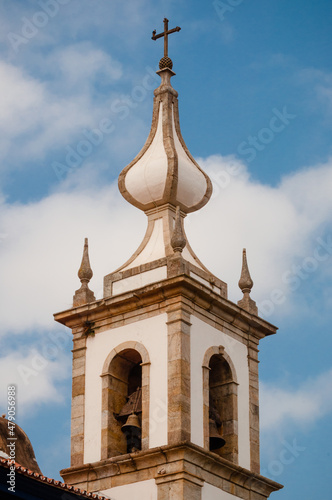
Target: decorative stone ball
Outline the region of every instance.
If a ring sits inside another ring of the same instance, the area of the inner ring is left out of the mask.
[[[159,69],[162,69],[167,68],[172,69],[173,65],[173,64],[172,60],[168,57],[165,57],[165,56],[161,58],[159,62]]]

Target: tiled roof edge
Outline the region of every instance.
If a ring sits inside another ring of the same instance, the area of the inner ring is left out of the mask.
[[[56,487],[60,489],[69,491],[73,493],[79,494],[86,497],[86,498],[98,500],[109,500],[109,498],[95,493],[85,491],[87,490],[82,490],[71,485],[62,482],[58,480],[53,479],[31,470],[23,466],[16,462],[15,463],[11,460],[4,459],[0,457],[0,462],[3,466],[8,467],[15,465],[15,470],[20,473],[26,476],[31,477],[39,481]]]

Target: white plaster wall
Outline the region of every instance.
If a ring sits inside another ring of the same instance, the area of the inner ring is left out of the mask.
[[[98,492],[102,495],[108,496],[112,500],[127,500],[131,499],[136,500],[157,500],[157,486],[154,479],[150,479],[150,480],[138,482],[126,485],[116,487]]]
[[[223,491],[216,487],[208,483],[204,483],[204,484],[202,488],[202,500],[235,500],[241,498],[227,492]]]
[[[115,295],[139,288],[151,283],[154,283],[167,278],[167,266],[163,266],[158,268],[148,271],[117,281],[112,284],[112,295]]]
[[[188,249],[187,244],[183,250],[182,254],[183,258],[192,264],[199,268],[203,270],[202,266],[196,261],[192,254]]]
[[[165,257],[164,232],[164,226],[163,219],[159,218],[152,222],[153,226],[152,232],[146,245],[133,261],[127,266],[120,271],[122,271],[149,262]]]
[[[101,417],[102,381],[101,376],[103,365],[108,355],[114,348],[127,341],[139,341],[147,349],[150,359],[150,439],[149,444],[150,448],[167,444],[167,337],[167,314],[161,314],[157,316],[137,321],[130,324],[99,333],[87,339],[86,364],[85,411],[84,434],[84,463],[97,461],[101,459]]]
[[[235,368],[238,385],[238,425],[239,465],[246,468],[250,469],[250,446],[249,423],[249,375],[247,353],[247,347],[226,334],[216,329],[192,315],[191,320],[192,325],[191,330],[191,434],[192,442],[200,446],[204,446],[203,427],[203,381],[202,366],[205,353],[210,347],[222,345],[233,363]]]

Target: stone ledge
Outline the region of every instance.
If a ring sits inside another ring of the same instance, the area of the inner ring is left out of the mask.
[[[253,335],[258,339],[276,333],[277,329],[274,325],[246,311],[227,299],[214,292],[205,285],[186,275],[171,277],[150,285],[112,297],[101,299],[94,302],[58,313],[54,315],[55,320],[73,329],[88,319],[96,323],[95,328],[97,334],[98,323],[106,319],[122,316],[133,311],[140,311],[144,313],[144,309],[156,303],[159,308],[167,306],[167,301],[177,300],[186,301],[192,309],[197,307],[227,322],[242,331],[245,337]]]
[[[264,498],[268,498],[271,493],[284,487],[276,482],[226,460],[211,452],[189,442],[183,442],[176,445],[168,445],[143,451],[111,458],[79,466],[63,469],[60,473],[66,483],[95,492],[105,490],[117,486],[125,485],[150,479],[155,479],[157,484],[167,481],[175,480],[184,475],[199,484],[206,482],[216,487],[235,495],[244,500],[254,500]]]
[[[178,276],[184,274],[189,275],[193,274],[198,277],[198,281],[201,279],[209,283],[211,287],[218,289],[221,296],[227,299],[227,284],[208,271],[202,269],[186,260],[181,255],[172,255],[137,266],[123,271],[118,271],[109,274],[104,277],[104,299],[113,296],[112,289],[113,284],[131,277],[140,275],[159,268],[167,266],[167,278]]]

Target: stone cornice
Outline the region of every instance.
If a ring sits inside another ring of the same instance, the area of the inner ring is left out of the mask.
[[[166,311],[171,305],[179,301],[185,302],[193,312],[197,309],[207,312],[211,315],[222,320],[235,327],[246,338],[250,337],[258,340],[268,335],[275,334],[278,328],[255,315],[251,314],[227,299],[214,292],[193,278],[186,275],[181,275],[172,278],[168,278],[153,284],[147,285],[129,292],[106,298],[54,314],[55,321],[73,328],[87,321],[94,323],[94,330],[105,323],[106,319],[119,317],[123,318],[127,315],[135,311],[142,314],[155,305],[157,309]]]
[[[65,481],[71,484],[83,487],[89,486],[90,491],[102,491],[113,487],[149,479],[155,479],[157,483],[172,480],[172,476],[184,473],[193,477],[198,481],[207,482],[219,488],[222,481],[224,491],[229,491],[241,498],[249,498],[248,491],[266,498],[273,492],[282,489],[282,485],[278,483],[230,462],[211,452],[189,442],[183,442],[176,445],[169,445],[99,461],[81,466],[71,467],[60,472]]]

